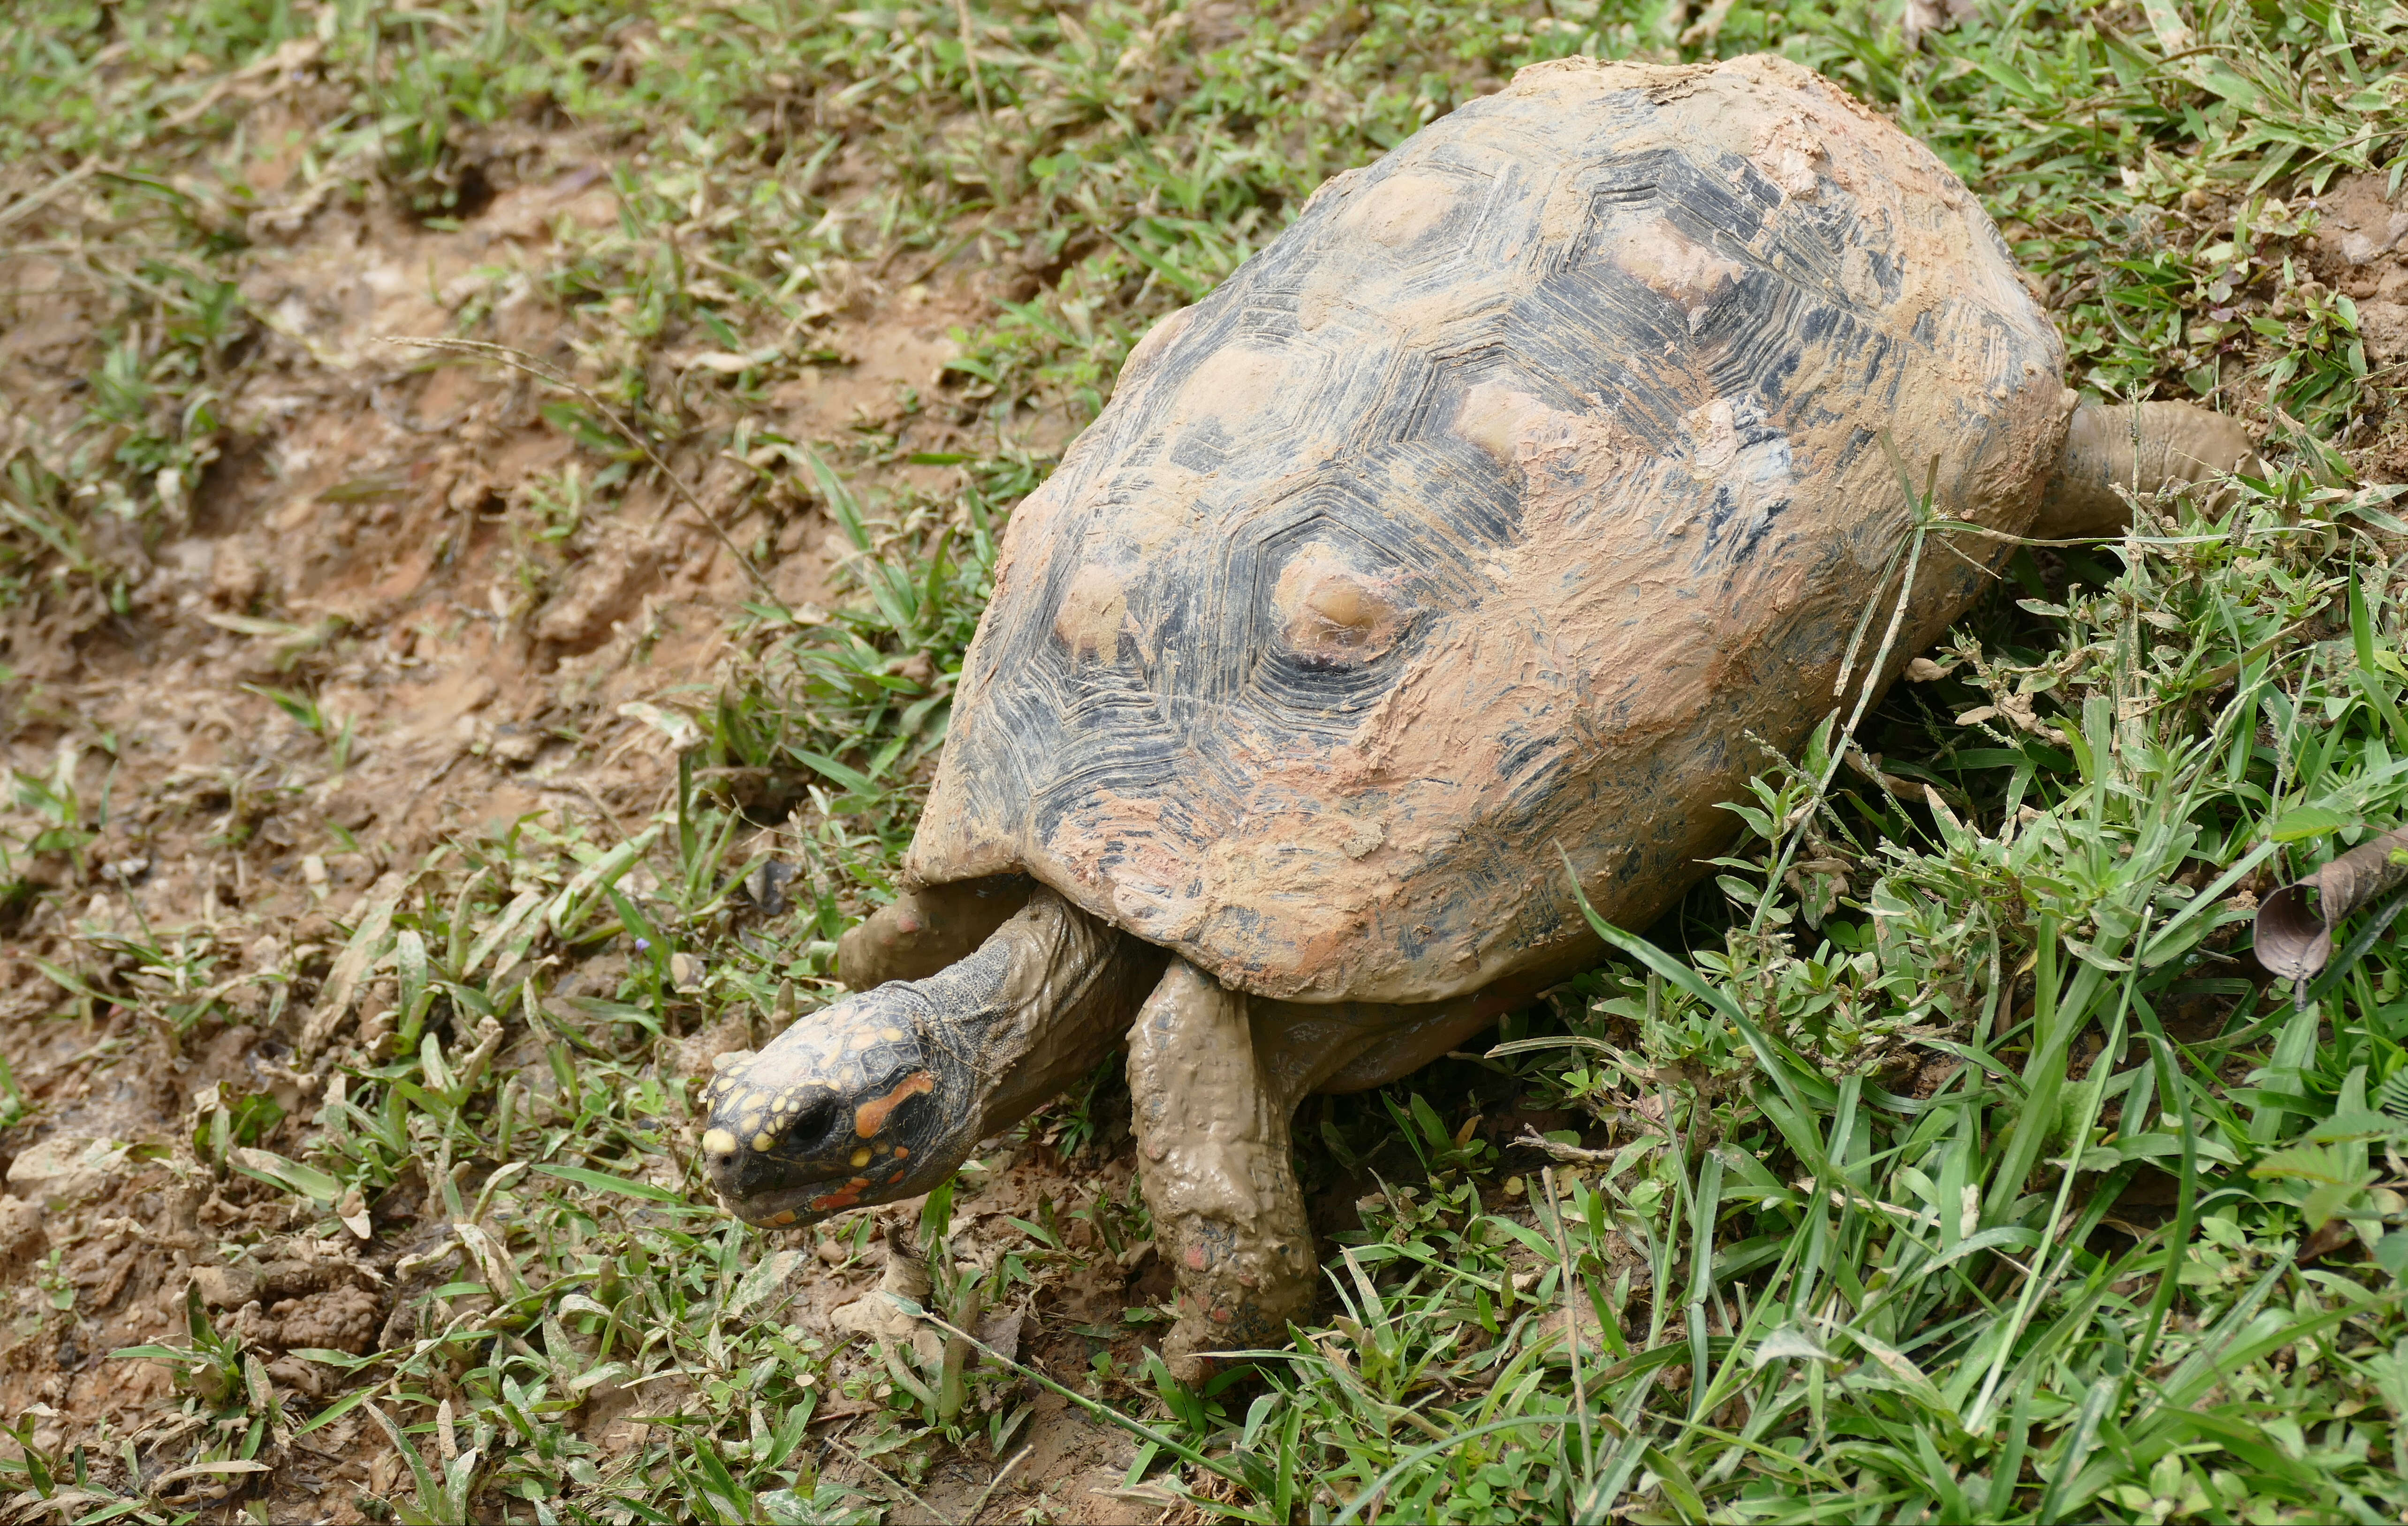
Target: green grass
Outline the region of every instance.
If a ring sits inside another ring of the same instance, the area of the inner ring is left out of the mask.
[[[2087,390],[2209,399],[2267,427],[2272,468],[2215,518],[2172,517],[2123,547],[2018,561],[2011,588],[1858,728],[1856,769],[1831,730],[1731,806],[1749,835],[1678,916],[1503,1029],[1500,1052],[1306,1113],[1307,1175],[1367,1191],[1319,1324],[1255,1377],[1187,1391],[1154,1366],[1050,1375],[1148,1431],[1157,1482],[1231,1519],[2396,1519],[2408,1505],[2408,1251],[2398,1151],[2408,1130],[2408,1003],[2397,945],[2376,941],[2306,1000],[2243,979],[2246,917],[2234,903],[2400,820],[2408,786],[2401,524],[2355,474],[2396,411],[2400,377],[2370,369],[2351,302],[2311,278],[2307,198],[2339,174],[2408,163],[2407,12],[2395,6],[1995,6],[1905,51],[1890,7],[1334,6],[1214,14],[1149,7],[445,5],[27,3],[0,24],[0,157],[35,188],[70,177],[101,216],[70,239],[30,216],[10,233],[75,269],[104,320],[76,406],[19,438],[0,486],[0,604],[93,621],[132,609],[147,549],[176,533],[229,431],[223,404],[269,330],[235,279],[259,224],[237,71],[296,46],[321,121],[297,188],[442,225],[492,191],[515,128],[609,146],[621,215],[534,276],[567,314],[580,397],[547,392],[544,415],[582,454],[511,507],[526,598],[586,549],[653,453],[695,475],[723,451],[748,464],[734,534],[756,560],[813,505],[856,555],[840,608],[744,610],[745,666],[722,691],[685,695],[696,736],[672,806],[628,840],[528,823],[438,851],[358,913],[329,969],[288,968],[256,992],[268,1020],[373,992],[287,1155],[269,1098],[222,1091],[171,1171],[326,1224],[403,1183],[424,1192],[419,1223],[462,1225],[402,1283],[407,1330],[368,1357],[314,1353],[323,1392],[306,1401],[194,1305],[177,1365],[181,1421],[0,1466],[80,1519],[194,1518],[165,1469],[288,1463],[311,1438],[390,1433],[404,1461],[394,1519],[845,1520],[897,1505],[945,1447],[999,1464],[1020,1445],[1026,1400],[957,1340],[845,1362],[787,1320],[791,1252],[696,1205],[664,1039],[827,991],[833,937],[886,887],[918,806],[1005,517],[1052,464],[1031,445],[1093,416],[1134,337],[1269,239],[1314,186],[1538,57],[1787,51],[1891,111],[1969,178],[2047,289]],[[943,282],[950,264],[1017,271],[1020,290],[896,416],[833,441],[780,438],[757,418],[772,388],[829,359],[831,319],[861,276]],[[51,961],[65,1004],[122,1003],[176,1034],[224,1012],[219,949],[184,929],[151,928]],[[90,893],[108,812],[65,768],[16,780],[5,903]],[[926,1306],[964,1328],[1081,1255],[1067,1207],[984,1272],[939,1271]],[[797,915],[765,922],[746,909],[754,820],[784,816]],[[344,765],[350,733],[306,691],[329,632],[294,629],[297,675],[268,692]],[[629,1391],[652,1428],[634,1449],[602,1452],[578,1405]],[[1469,1128],[1519,1104],[1570,1115],[1545,1157]],[[807,1429],[839,1391],[878,1406],[849,1442],[865,1474]],[[1096,1137],[1109,1082],[1033,1126],[1067,1142]],[[1143,1236],[1142,1209],[1096,1204],[1088,1230],[1111,1251]],[[557,995],[566,973],[617,956],[609,994]],[[460,335],[480,339],[508,276],[455,309]],[[912,459],[961,468],[957,490],[902,486]],[[699,349],[752,363],[673,371],[662,357]],[[74,1285],[51,1269],[50,1318],[73,1320]]]

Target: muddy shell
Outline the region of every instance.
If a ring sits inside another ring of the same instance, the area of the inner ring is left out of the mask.
[[[2030,524],[2071,411],[2060,341],[1974,197],[1928,150],[1820,78],[1777,58],[1687,69],[1571,61],[1539,65],[1317,193],[1293,225],[1202,302],[1162,321],[1128,358],[1114,400],[1011,520],[907,875],[927,886],[1021,872],[1239,991],[1288,1000],[1426,1003],[1581,964],[1596,948],[1570,891],[1566,857],[1603,917],[1642,926],[1672,904],[1732,832],[1721,803],[1830,711],[1843,651],[1868,607],[1896,600],[1895,556],[1914,522],[1899,465],[1945,516],[2013,534]],[[1969,606],[2010,545],[1958,531],[1927,549],[1892,664],[1923,649]]]

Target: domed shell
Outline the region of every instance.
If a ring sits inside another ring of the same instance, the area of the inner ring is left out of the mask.
[[[1733,826],[1718,804],[1829,711],[1842,651],[1870,605],[1879,642],[1912,518],[1899,463],[1946,515],[2012,533],[2029,525],[2070,413],[2060,342],[1973,196],[1931,153],[1817,76],[1775,58],[1686,69],[1570,61],[1537,66],[1317,192],[1293,225],[1199,304],[1161,322],[1129,358],[1113,401],[1011,519],[908,875],[926,884],[1022,871],[1240,990],[1301,1001],[1429,1002],[1576,962],[1594,947],[1567,885],[1566,856],[1603,915],[1644,926],[1697,878]],[[1940,635],[2011,547],[1965,533],[1931,535],[1893,666]]]

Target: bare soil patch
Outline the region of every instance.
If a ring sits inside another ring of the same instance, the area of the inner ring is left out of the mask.
[[[728,546],[751,548],[779,601],[805,609],[836,600],[834,529],[808,492],[738,501],[739,465],[695,451],[670,461],[703,500],[698,511],[652,470],[597,490],[590,454],[542,411],[558,395],[499,365],[389,342],[454,334],[472,303],[494,340],[578,372],[594,336],[539,289],[563,235],[618,216],[603,164],[567,141],[519,154],[529,172],[452,228],[429,227],[383,206],[289,207],[295,228],[243,258],[242,298],[267,324],[222,401],[232,439],[164,539],[112,548],[137,569],[122,608],[87,588],[0,616],[6,764],[64,797],[104,802],[102,833],[78,853],[41,860],[0,942],[0,1034],[30,1120],[2,1134],[0,1413],[31,1417],[41,1452],[124,1441],[161,1457],[191,1430],[167,1367],[108,1359],[117,1348],[187,1341],[188,1297],[248,1352],[297,1416],[334,1385],[297,1349],[363,1354],[408,1341],[428,1272],[412,1265],[451,1226],[423,1180],[352,1206],[367,1234],[328,1235],[292,1197],[195,1165],[193,1134],[221,1095],[270,1098],[282,1116],[250,1145],[296,1158],[334,1073],[308,1028],[363,907],[454,843],[507,837],[523,823],[618,842],[664,807],[679,771],[674,740],[649,718],[706,705],[734,655],[728,620],[753,590]],[[893,290],[865,274],[819,335],[824,358],[762,400],[760,421],[841,461],[856,432],[908,430],[901,390],[931,388],[961,326],[989,310],[974,283],[950,276]],[[837,1398],[813,1424],[827,1475],[893,1497],[900,1519],[957,1519],[973,1507],[1088,1521],[1133,1519],[1147,1499],[1119,1494],[1127,1439],[1034,1388],[1022,1460],[998,1485],[994,1461],[954,1456],[900,1496],[860,1449],[881,1405]],[[101,355],[74,263],[28,252],[0,260],[0,397],[20,437],[72,408]],[[273,1519],[349,1520],[407,1482],[402,1457],[360,1411],[268,1450],[272,1478],[204,1475],[169,1495],[186,1505],[265,1497]],[[1122,1268],[1076,1226],[1064,1269],[989,1333],[1072,1377],[1104,1348],[1138,1360]],[[992,1258],[1018,1236],[1002,1217],[1127,1191],[1125,1159],[1096,1175],[1037,1149],[965,1201],[961,1249]],[[858,1301],[877,1281],[876,1254],[805,1257],[788,1289],[797,1326],[854,1348],[834,1370],[876,1378],[883,1324]],[[217,1003],[182,1034],[148,1023],[75,974],[108,949],[129,977],[163,939]],[[635,1457],[665,1396],[599,1384],[569,1420],[600,1460]],[[675,1034],[656,1067],[673,1090],[752,1033]],[[308,115],[270,102],[254,186],[276,190]],[[822,1252],[916,1221],[916,1202],[793,1238]],[[953,471],[901,460],[860,478],[862,491],[946,486]],[[604,954],[553,987],[609,994],[624,957]],[[497,1058],[551,1086],[538,1046]],[[710,356],[669,355],[667,383]]]

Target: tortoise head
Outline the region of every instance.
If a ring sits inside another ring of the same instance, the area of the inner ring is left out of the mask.
[[[979,1112],[968,1095],[968,1077],[946,1050],[926,1041],[927,1005],[909,985],[892,984],[855,995],[800,1020],[758,1053],[723,1057],[723,1066],[703,1092],[707,1114],[700,1143],[705,1169],[728,1209],[751,1223],[778,1226],[810,1223],[848,1207],[896,1200],[929,1190],[949,1176],[976,1144]]]

